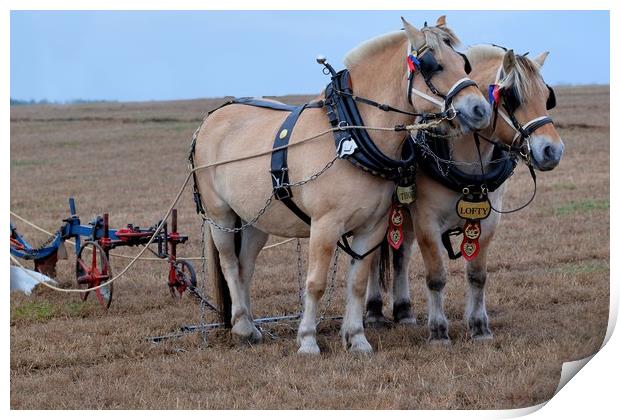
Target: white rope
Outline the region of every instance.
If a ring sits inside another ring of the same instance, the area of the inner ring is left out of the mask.
[[[54,234],[31,222],[12,211],[10,211],[11,216],[12,216],[31,227],[41,232],[51,236]],[[290,242],[297,238],[290,238],[264,247],[263,246],[262,250],[267,250],[272,249]],[[131,259],[135,257],[134,255],[121,254],[110,252],[110,256],[112,256],[124,259]],[[139,259],[146,261],[165,261],[165,259],[156,257],[142,257]],[[178,259],[194,261],[192,260],[201,260],[203,257],[178,257]],[[72,245],[75,245],[75,242],[71,240],[66,240],[64,241]],[[85,248],[89,251],[91,249]]]

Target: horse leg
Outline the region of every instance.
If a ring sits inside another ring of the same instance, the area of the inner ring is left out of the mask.
[[[363,324],[364,306],[364,298],[367,286],[371,265],[373,261],[372,254],[360,260],[352,259],[346,278],[347,292],[346,308],[341,330],[341,334],[344,346],[348,349],[354,352],[368,353],[372,352],[372,347],[365,337]],[[385,231],[384,223],[381,223],[371,231],[359,234],[354,234],[354,239],[351,246],[354,251],[358,253],[363,253],[375,246],[384,239]]]
[[[240,274],[240,262],[236,251],[234,234],[221,231],[211,226],[211,235],[215,246],[219,254],[219,258],[221,270],[229,289],[232,308],[231,309],[232,334],[241,342],[259,343],[262,339],[262,335],[255,326],[252,321],[250,310],[247,304],[249,297],[246,300],[246,288],[243,286]],[[238,216],[231,210],[223,212],[221,208],[219,212],[218,223],[227,226],[234,226]]]
[[[447,279],[446,270],[441,255],[441,245],[439,242],[440,235],[428,226],[423,226],[416,222],[416,235],[422,256],[425,264],[426,272],[426,281],[428,296],[428,313],[429,343],[448,344],[450,340],[448,334],[448,323],[444,312],[443,301],[444,300],[443,291]]]
[[[491,238],[482,236],[480,240],[481,249],[475,259],[466,263],[466,277],[468,286],[467,301],[465,312],[465,318],[470,337],[477,340],[486,340],[494,338],[489,326],[485,302],[485,287],[487,276],[487,262],[488,250]]]
[[[327,225],[318,221],[312,223],[309,244],[308,273],[307,275],[304,302],[304,311],[299,325],[297,337],[297,342],[299,346],[298,354],[319,354],[320,352],[316,339],[316,319],[318,303],[326,289],[328,272],[338,237],[333,234],[334,229],[332,225]]]
[[[381,292],[379,267],[380,263],[380,257],[379,253],[374,253],[372,256],[366,257],[372,259],[372,260],[366,293],[366,326],[373,328],[382,328],[387,325],[387,321],[383,314],[383,304]]]
[[[402,213],[404,217],[403,226],[404,238],[402,243],[398,250],[393,250],[393,260],[394,278],[392,287],[393,303],[392,307],[393,311],[393,319],[395,323],[414,325],[416,324],[416,319],[411,308],[411,303],[409,291],[409,267],[414,248],[415,235],[411,221],[411,216],[409,210]]]
[[[253,227],[249,227],[242,232],[241,245],[238,258],[239,259],[240,295],[247,309],[250,321],[254,319],[251,309],[250,296],[250,287],[254,271],[256,259],[269,237],[269,235]],[[252,335],[256,337],[256,331],[252,330]],[[253,327],[256,328],[252,323]]]
[[[413,252],[413,244],[407,244],[403,243],[399,249],[393,251],[393,255],[394,277],[392,291],[393,299],[392,310],[394,323],[403,324],[416,325],[416,320],[411,307],[411,302],[409,292],[409,264],[411,256]]]

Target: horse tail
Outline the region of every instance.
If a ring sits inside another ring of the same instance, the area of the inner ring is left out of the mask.
[[[390,247],[386,236],[383,240],[380,246],[379,269],[379,282],[382,290],[386,292],[391,281],[392,261]]]
[[[206,258],[209,263],[209,278],[213,279],[215,293],[217,305],[219,309],[220,320],[228,329],[232,326],[231,322],[232,316],[232,302],[229,288],[221,268],[219,254],[212,237],[211,230],[207,229],[207,249]],[[234,233],[235,252],[238,257],[241,249],[241,232]],[[237,216],[235,223],[235,228],[241,227],[241,219]]]

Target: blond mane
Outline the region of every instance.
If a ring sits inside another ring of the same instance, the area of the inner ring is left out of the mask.
[[[405,32],[401,30],[381,35],[363,42],[351,50],[345,55],[344,60],[345,67],[349,69],[353,66],[363,61],[377,52],[382,50],[396,43],[401,42],[406,38]],[[435,50],[439,50],[441,46],[447,42],[454,47],[460,45],[460,41],[454,33],[447,27],[429,27],[427,26],[422,28],[422,31],[425,35],[428,46]]]
[[[527,98],[535,93],[534,87],[539,90],[545,90],[544,82],[540,73],[540,66],[526,56],[515,54],[515,65],[508,74],[504,76],[500,82],[500,87],[510,88],[514,87],[516,93],[519,98]],[[479,63],[488,60],[497,59],[500,66],[506,52],[503,48],[492,45],[476,45],[469,48],[466,52],[468,58],[474,67]]]

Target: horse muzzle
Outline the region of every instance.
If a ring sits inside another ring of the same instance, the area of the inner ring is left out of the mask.
[[[487,101],[483,99],[478,95],[468,95],[454,102],[454,106],[458,113],[458,120],[461,126],[462,131],[466,133],[486,128],[490,124],[492,111],[490,106]]]
[[[530,142],[532,162],[535,168],[541,171],[548,171],[554,169],[559,163],[563,154],[564,146],[561,140],[554,142],[545,136],[533,136]]]

